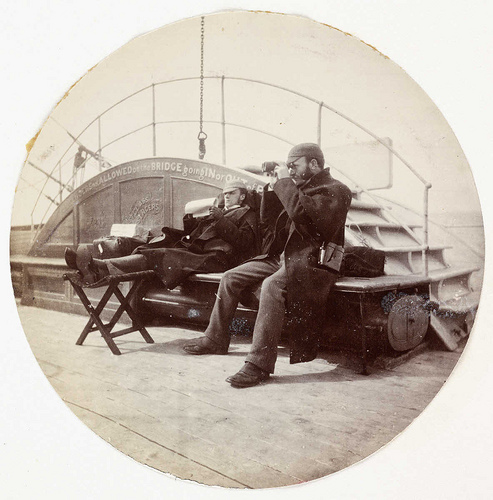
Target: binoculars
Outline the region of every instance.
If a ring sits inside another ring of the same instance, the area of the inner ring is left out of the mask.
[[[278,165],[278,163],[274,161],[268,161],[262,163],[262,172],[264,173],[271,174]]]

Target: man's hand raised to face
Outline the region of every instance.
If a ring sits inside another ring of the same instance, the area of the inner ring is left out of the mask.
[[[273,174],[270,180],[270,186],[273,187],[279,179],[288,178],[290,178],[290,174],[286,164],[284,162],[279,164],[279,165],[275,167]]]
[[[217,220],[223,217],[224,215],[222,210],[217,207],[213,206],[212,205],[209,209],[209,213],[212,218],[216,220]]]

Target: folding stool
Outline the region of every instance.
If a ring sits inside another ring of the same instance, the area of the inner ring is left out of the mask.
[[[64,280],[68,280],[79,297],[90,318],[79,337],[75,345],[82,345],[89,333],[95,331],[99,330],[102,336],[113,354],[120,355],[121,353],[113,340],[115,338],[139,330],[146,343],[154,343],[138,315],[133,309],[130,302],[142,282],[155,276],[154,271],[141,271],[118,275],[109,275],[105,277],[93,284],[88,285],[83,282],[79,273],[75,272],[67,273],[63,275]],[[112,295],[115,295],[120,303],[120,305],[109,322],[105,324],[100,316]],[[91,302],[85,293],[84,288],[98,288],[103,286],[107,286],[106,290],[96,307],[93,307]],[[126,312],[132,321],[132,326],[112,333],[113,329],[124,312]],[[133,281],[133,284],[125,297],[118,287],[119,283]]]

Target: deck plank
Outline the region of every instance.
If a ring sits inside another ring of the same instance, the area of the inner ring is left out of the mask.
[[[251,413],[246,416],[207,403],[197,402],[180,410],[169,410],[167,389],[159,391],[162,399],[150,398],[138,392],[129,390],[99,379],[100,375],[93,370],[90,378],[79,373],[68,370],[58,370],[58,374],[54,374],[49,378],[58,393],[69,393],[69,385],[79,385],[78,398],[80,404],[89,405],[109,418],[125,422],[129,412],[138,415],[143,419],[154,418],[156,422],[149,421],[149,426],[162,425],[166,427],[169,434],[181,434],[180,428],[193,429],[195,439],[205,440],[220,448],[225,443],[239,451],[238,455],[245,460],[253,460],[267,466],[273,463],[284,473],[292,475],[295,480],[308,480],[325,475],[327,470],[338,470],[340,464],[332,464],[326,445],[324,461],[320,455],[315,461],[310,450],[305,451],[306,439],[301,442],[296,450],[286,448],[279,444],[285,441],[286,430],[280,429],[277,423],[267,424]],[[122,407],[115,409],[113,398],[123,403]],[[288,432],[296,436],[302,429],[292,428]],[[187,443],[183,440],[176,444],[179,448],[187,447]],[[45,362],[40,362],[46,374]],[[302,461],[304,467],[296,469]],[[283,456],[282,462],[278,460],[277,456]],[[173,425],[173,422],[179,422],[180,426]],[[293,470],[292,463],[297,464]],[[112,399],[107,400],[109,393]],[[243,429],[239,434],[238,429]]]
[[[145,437],[122,425],[81,406],[68,403],[69,407],[77,417],[86,423],[90,428],[97,428],[100,434],[104,436],[107,441],[118,450],[124,450],[128,455],[139,456],[139,462],[161,471],[173,469],[184,479],[204,482],[204,477],[206,482],[224,487],[239,488],[245,488],[242,484],[192,461],[188,458],[184,457]]]
[[[249,389],[233,389],[224,379],[241,367],[249,347],[249,339],[235,338],[228,356],[190,356],[182,351],[183,343],[201,334],[184,328],[160,327],[148,328],[156,344],[146,344],[137,332],[116,339],[123,355],[113,356],[98,333],[90,334],[83,346],[76,346],[75,342],[86,321],[84,317],[20,306],[19,313],[30,345],[43,371],[61,397],[81,420],[104,439],[138,461],[181,478],[219,486],[238,488],[262,488],[290,485],[319,478],[359,461],[386,444],[419,415],[443,384],[460,356],[460,352],[426,351],[391,371],[379,370],[369,376],[363,376],[337,363],[335,357],[325,353],[311,363],[290,365],[286,348],[280,348],[276,372],[268,383]]]
[[[192,466],[192,471],[198,465],[211,471],[229,470],[223,474],[228,479],[243,487],[249,487],[253,484],[259,484],[261,488],[270,485],[278,486],[299,481],[292,477],[287,477],[276,469],[246,458],[234,449],[231,457],[231,450],[226,454],[224,444],[220,446],[202,436],[196,429],[193,417],[188,419],[182,429],[168,425],[166,420],[155,417],[134,408],[131,401],[120,402],[103,393],[105,389],[97,396],[90,397],[91,391],[87,389],[91,384],[86,380],[80,398],[80,406],[84,407],[89,404],[96,409],[95,412],[127,429],[131,429],[133,433],[152,442],[157,443],[160,447],[174,452],[174,460],[177,456],[189,461]],[[65,373],[61,378],[52,379],[52,384],[58,392],[67,392],[71,377]],[[182,470],[183,464],[181,459],[177,468],[176,460],[166,464],[165,470],[172,470],[174,474],[187,480],[186,468]],[[141,451],[132,446],[132,442],[122,442],[126,454],[146,455],[145,448]],[[109,436],[105,434],[100,434],[105,440],[109,441]],[[102,386],[98,381],[97,385]]]

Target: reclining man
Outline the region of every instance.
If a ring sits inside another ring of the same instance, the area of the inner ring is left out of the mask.
[[[79,270],[85,283],[93,283],[109,274],[121,274],[152,269],[168,289],[173,289],[194,272],[222,272],[257,254],[257,216],[254,209],[244,203],[247,195],[247,188],[241,180],[228,181],[223,189],[224,201],[224,210],[215,206],[210,207],[208,216],[198,219],[184,217],[185,231],[163,228],[163,235],[152,240],[148,244],[137,247],[131,255],[101,260],[93,258],[91,254],[92,245],[80,245],[76,252],[67,248],[64,256],[68,266]]]
[[[324,169],[324,155],[317,144],[303,143],[292,148],[287,159],[287,165],[278,165],[264,191],[261,208],[262,254],[225,273],[221,280],[216,300],[205,335],[186,344],[183,349],[190,354],[227,354],[230,341],[229,327],[243,291],[262,282],[258,312],[254,329],[251,349],[241,370],[226,379],[233,387],[251,387],[267,379],[274,370],[281,333],[285,327],[290,343],[290,363],[311,361],[316,357],[329,293],[337,277],[342,257],[345,223],[352,196],[348,187],[331,177],[329,169]],[[319,265],[319,254],[321,247],[334,250],[333,261],[323,260],[327,267]]]

